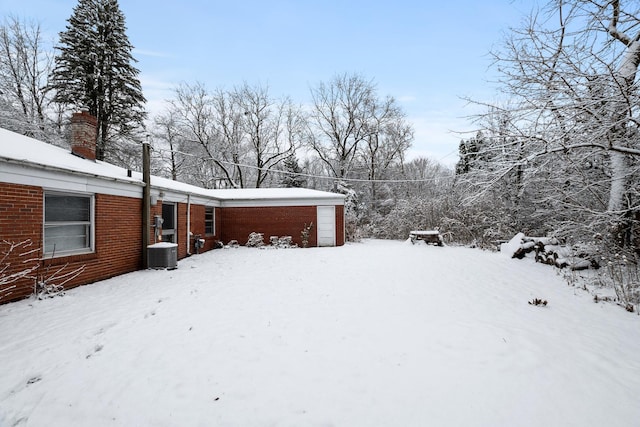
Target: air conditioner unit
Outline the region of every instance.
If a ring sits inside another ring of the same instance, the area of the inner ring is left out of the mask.
[[[177,244],[173,243],[168,243],[163,242],[147,246],[148,252],[148,267],[155,269],[173,269],[177,268]]]

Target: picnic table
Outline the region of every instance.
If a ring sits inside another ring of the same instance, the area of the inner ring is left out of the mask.
[[[410,231],[409,236],[413,245],[417,240],[421,240],[428,244],[433,244],[439,246],[444,246],[443,240],[438,230],[413,230],[415,231]]]

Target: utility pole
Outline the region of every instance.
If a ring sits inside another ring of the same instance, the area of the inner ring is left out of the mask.
[[[143,144],[143,180],[144,184],[143,193],[142,220],[143,269],[147,269],[149,265],[148,260],[148,247],[150,243],[150,214],[151,206],[150,198],[151,190],[150,167],[150,144],[147,137],[147,139]]]

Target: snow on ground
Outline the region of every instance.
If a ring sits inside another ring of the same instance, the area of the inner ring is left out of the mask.
[[[73,290],[63,297],[42,301],[26,301],[0,306],[0,426],[548,426],[637,426],[640,421],[640,317],[609,303],[596,305],[588,293],[566,285],[553,268],[474,249],[372,240],[337,248],[216,250],[180,261],[177,271],[141,271]],[[534,297],[549,301],[545,308],[528,304]]]

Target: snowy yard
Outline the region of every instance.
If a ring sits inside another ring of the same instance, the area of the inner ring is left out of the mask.
[[[44,301],[24,301],[0,307],[0,426],[424,426],[640,426],[640,317],[610,303],[595,304],[587,292],[568,286],[550,267],[472,249],[373,240],[336,248],[290,249],[221,249],[180,261],[178,270],[138,272],[68,292],[66,296]],[[548,300],[546,308],[527,304],[534,297]]]

